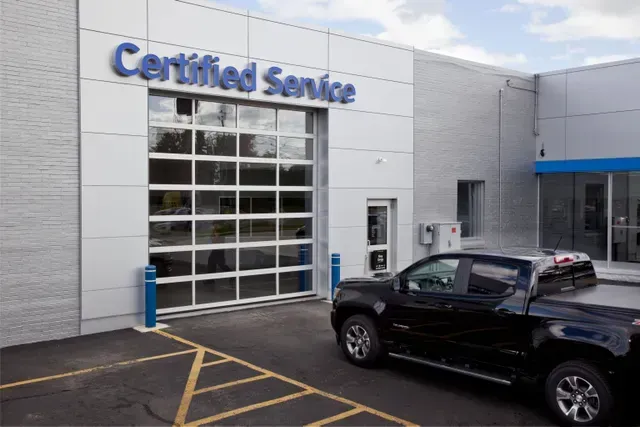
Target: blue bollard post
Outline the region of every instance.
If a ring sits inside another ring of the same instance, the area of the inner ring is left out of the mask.
[[[331,299],[333,299],[335,293],[335,289],[340,280],[340,254],[335,253],[331,255]]]
[[[145,266],[145,327],[152,328],[156,326],[156,267],[152,265]]]
[[[306,274],[307,270],[300,270],[299,273],[299,292],[303,292],[307,290],[306,287]],[[301,245],[299,252],[299,265],[303,266],[306,265],[307,254],[308,250],[305,245]]]

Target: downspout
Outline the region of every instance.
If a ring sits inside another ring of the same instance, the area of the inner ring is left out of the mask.
[[[498,159],[499,177],[498,181],[499,193],[499,246],[502,251],[502,179],[501,154],[502,136],[503,114],[503,94],[504,90],[502,87],[499,91],[499,117],[498,140]]]

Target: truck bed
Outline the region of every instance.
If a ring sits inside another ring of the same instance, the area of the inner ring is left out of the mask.
[[[583,304],[587,305],[627,309],[640,310],[640,287],[622,286],[615,285],[599,284],[599,285],[587,288],[536,298],[540,302],[550,301]]]

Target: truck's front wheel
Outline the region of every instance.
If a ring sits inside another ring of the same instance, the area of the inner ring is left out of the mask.
[[[348,318],[342,325],[340,338],[342,350],[350,361],[356,365],[363,367],[373,367],[378,360],[381,353],[381,344],[379,340],[376,327],[372,319],[365,315],[355,315]]]
[[[613,396],[610,385],[606,378],[596,367],[591,364],[580,361],[570,361],[557,366],[547,378],[545,389],[547,403],[560,420],[566,425],[585,426],[604,425],[609,418],[613,407]]]

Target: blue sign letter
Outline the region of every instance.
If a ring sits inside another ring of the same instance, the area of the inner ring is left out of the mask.
[[[275,76],[281,73],[282,69],[278,67],[274,66],[269,68],[265,77],[268,83],[274,85],[265,90],[266,93],[271,94],[278,94],[282,93],[283,89],[283,85],[281,80]]]
[[[159,57],[153,54],[148,54],[143,57],[142,64],[142,74],[149,79],[154,79],[162,77],[160,71],[162,68],[161,61]]]
[[[114,65],[118,73],[124,76],[132,76],[138,74],[139,70],[137,69],[127,69],[124,65],[122,61],[122,56],[125,51],[135,53],[139,52],[139,47],[132,43],[128,42],[124,42],[119,45],[116,49],[114,56]]]
[[[348,103],[352,103],[356,100],[352,97],[356,95],[356,90],[354,85],[352,84],[345,84],[343,88],[343,102]]]

